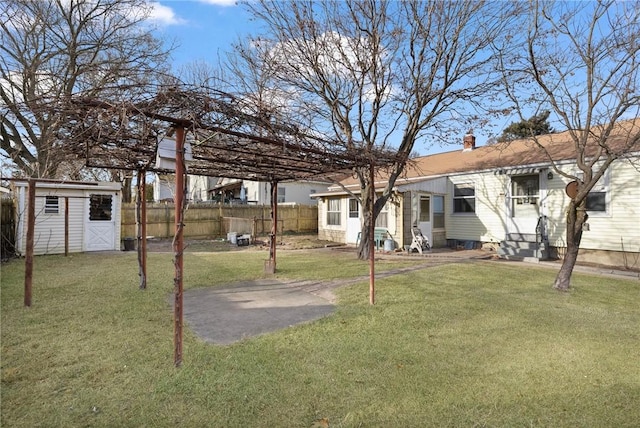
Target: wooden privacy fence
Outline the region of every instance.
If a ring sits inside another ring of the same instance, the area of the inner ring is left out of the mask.
[[[185,213],[185,219],[184,236],[192,238],[226,238],[228,233],[233,232],[240,234],[264,235],[269,233],[271,229],[271,206],[255,205],[224,205],[203,203],[189,205]],[[317,206],[294,204],[288,205],[278,205],[278,233],[288,232],[299,233],[317,233],[318,219],[318,211]],[[175,230],[174,204],[170,203],[147,204],[147,235],[159,238],[168,238],[173,237]],[[132,238],[136,236],[135,203],[122,205],[122,213],[121,234],[122,238]]]
[[[15,221],[13,200],[8,198],[2,198],[0,201],[0,244],[1,242],[0,250],[1,258],[4,259],[9,257],[15,254]]]

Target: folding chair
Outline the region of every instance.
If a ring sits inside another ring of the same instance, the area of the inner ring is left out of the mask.
[[[428,238],[424,236],[419,228],[413,226],[412,230],[412,234],[413,238],[410,247],[409,252],[413,252],[413,250],[417,250],[421,255],[425,251],[431,250],[430,249]]]

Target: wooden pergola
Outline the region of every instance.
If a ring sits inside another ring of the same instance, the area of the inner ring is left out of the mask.
[[[277,113],[261,108],[232,95],[207,88],[172,87],[157,92],[153,97],[137,102],[111,102],[79,96],[71,99],[63,108],[67,122],[64,138],[64,147],[91,167],[137,171],[138,209],[138,256],[140,275],[140,288],[146,288],[146,216],[144,178],[146,172],[175,173],[175,235],[173,243],[175,271],[174,338],[175,349],[174,360],[176,366],[180,366],[182,360],[183,292],[183,222],[186,174],[255,180],[271,183],[271,202],[272,218],[269,258],[265,263],[265,270],[274,274],[276,269],[277,184],[282,181],[295,181],[321,178],[325,180],[339,179],[357,168],[368,169],[372,180],[374,169],[383,168],[396,162],[397,153],[387,150],[367,150],[360,144],[328,139],[297,126]],[[156,163],[159,141],[169,134],[175,138],[175,170],[159,167]],[[374,270],[373,221],[369,239],[370,269],[370,303],[374,303]],[[185,160],[188,147],[190,162]]]

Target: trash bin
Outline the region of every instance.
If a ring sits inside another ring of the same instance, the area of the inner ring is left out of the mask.
[[[124,237],[123,242],[124,251],[131,251],[135,250],[135,238],[125,238]]]
[[[384,247],[383,245],[384,251],[385,251],[389,252],[394,250],[395,249],[395,245],[394,241],[390,238],[389,238],[384,241]]]
[[[237,232],[229,232],[227,235],[227,240],[232,244],[237,245]]]

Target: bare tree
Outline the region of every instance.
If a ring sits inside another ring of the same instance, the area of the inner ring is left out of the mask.
[[[70,162],[64,170],[60,166],[68,160],[62,145],[64,136],[60,134],[62,117],[53,106],[64,103],[72,95],[80,93],[105,99],[133,97],[163,69],[168,52],[151,34],[146,20],[150,11],[150,4],[143,0],[57,0],[43,1],[21,0],[3,0],[0,7],[0,153],[14,162],[25,176],[54,178],[61,174],[65,176],[79,173]]]
[[[399,159],[389,172],[388,182],[372,201],[368,194],[372,184],[367,168],[354,171],[360,183],[359,197],[363,210],[363,230],[367,230],[391,196],[395,181],[401,175],[417,140],[431,144],[438,139],[458,138],[477,117],[474,110],[488,100],[483,97],[490,82],[486,73],[490,58],[486,51],[491,40],[501,36],[507,25],[507,5],[478,2],[407,1],[393,2],[371,0],[354,2],[276,1],[249,2],[249,9],[266,27],[265,33],[237,50],[247,68],[236,75],[263,85],[271,96],[266,101],[276,110],[294,115],[296,122],[336,139],[346,146],[367,149],[374,147],[395,148]],[[360,243],[359,258],[367,258],[369,246],[367,237]],[[369,214],[374,203],[373,218]]]
[[[577,193],[569,202],[566,215],[566,254],[553,287],[564,292],[570,288],[570,280],[578,255],[584,225],[588,218],[587,201],[590,192],[613,162],[640,148],[640,128],[636,121],[623,127],[622,119],[636,119],[640,112],[639,72],[640,56],[640,4],[636,2],[599,1],[595,2],[558,2],[536,1],[530,3],[530,9],[523,14],[521,37],[516,36],[497,50],[498,66],[503,72],[504,92],[522,120],[532,112],[537,113],[550,110],[560,128],[568,129],[575,157],[575,173],[569,173],[567,169],[559,169],[550,153],[546,152],[550,162],[557,173],[577,183]],[[538,142],[535,133],[531,132],[532,140]]]

